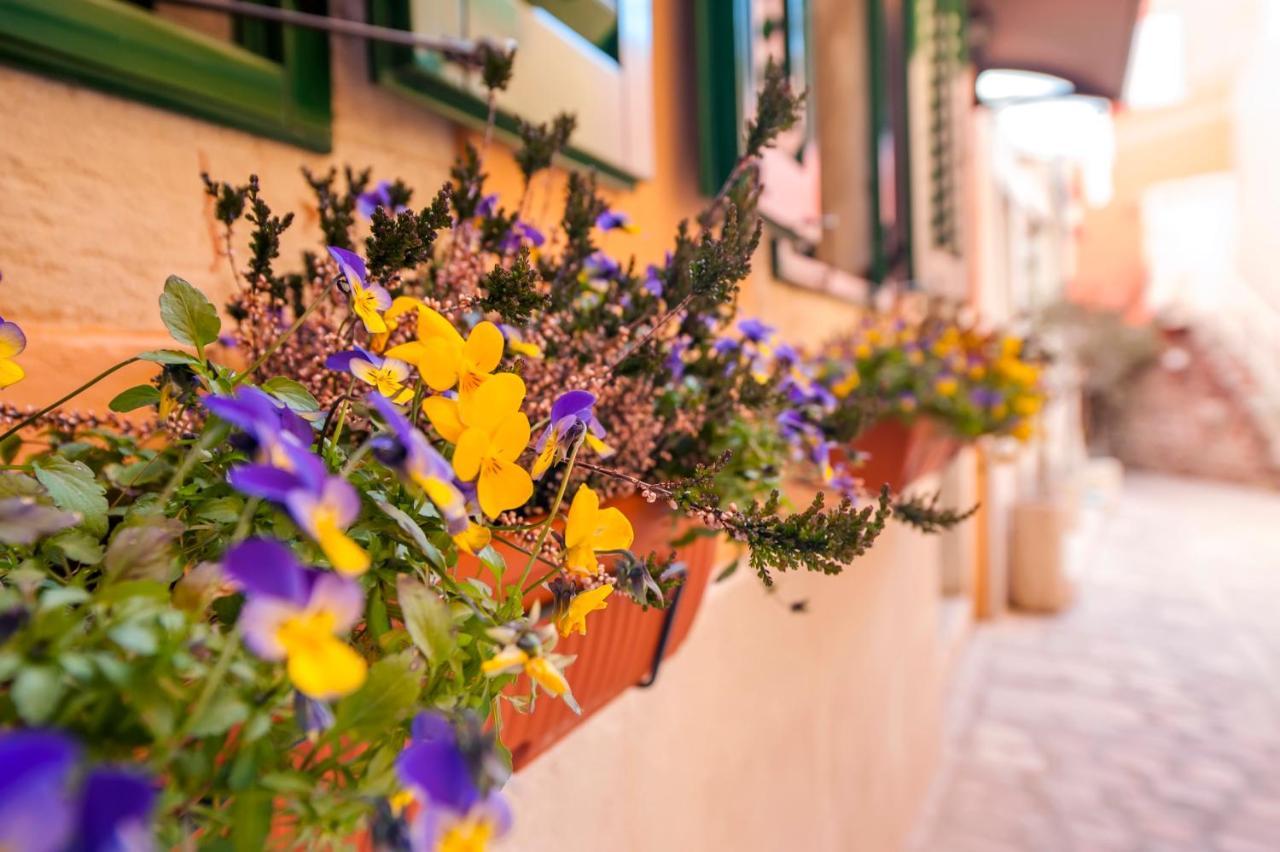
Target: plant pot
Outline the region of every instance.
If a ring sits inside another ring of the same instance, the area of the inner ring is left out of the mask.
[[[565,672],[582,713],[577,715],[562,701],[540,694],[533,713],[520,713],[505,702],[502,707],[501,739],[511,752],[516,770],[527,764],[631,686],[650,684],[662,660],[674,653],[686,640],[715,564],[716,538],[705,536],[677,549],[677,559],[686,566],[687,575],[667,610],[643,609],[618,593],[611,596],[606,609],[589,615],[586,635],[573,635],[559,640],[554,651],[577,657]],[[633,551],[640,555],[671,552],[670,542],[690,527],[666,508],[635,496],[608,503],[624,511],[635,531]],[[494,545],[510,566],[522,566],[529,557],[495,540]],[[527,694],[528,680],[522,676],[514,687],[518,693]],[[465,577],[473,566],[461,564],[459,573]]]
[[[909,424],[895,418],[881,420],[852,442],[853,449],[868,456],[855,472],[871,491],[877,491],[886,482],[894,492],[901,492],[915,480],[944,468],[961,448],[963,442],[943,427],[927,417],[922,417]]]

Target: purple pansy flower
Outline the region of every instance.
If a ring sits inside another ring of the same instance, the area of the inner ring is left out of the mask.
[[[642,282],[642,286],[645,291],[657,298],[663,297],[664,291],[664,285],[662,277],[662,271],[655,264],[649,264],[646,270],[646,274]]]
[[[55,731],[21,730],[0,734],[0,833],[0,848],[37,852],[57,852],[66,848],[91,852],[118,852],[151,849],[149,823],[156,792],[152,783],[134,771],[122,768],[102,767],[91,769],[79,791],[71,789],[70,780],[80,756],[80,749],[71,739]]]
[[[375,389],[377,393],[398,403],[404,403],[413,398],[413,389],[405,386],[410,374],[410,366],[402,360],[377,355],[357,346],[328,356],[325,362],[326,368],[340,372],[346,372]]]
[[[580,435],[593,450],[603,457],[611,455],[614,450],[602,441],[607,432],[594,414],[595,395],[585,390],[570,390],[560,395],[553,404],[549,420],[535,447],[538,453],[530,473],[536,479],[540,478],[558,457],[565,452],[565,447]]]
[[[621,270],[619,263],[602,252],[597,251],[588,256],[584,262],[584,273],[588,278],[601,279],[611,279],[617,277]]]
[[[598,215],[595,221],[596,227],[603,231],[608,231],[617,229],[629,232],[634,232],[635,228],[630,222],[629,217],[624,213],[607,209]]]
[[[758,344],[767,342],[776,331],[775,327],[766,324],[754,318],[739,320],[738,329],[745,339]]]
[[[238,491],[283,505],[298,526],[316,541],[336,570],[348,574],[362,574],[369,566],[369,555],[344,532],[360,513],[360,498],[354,487],[340,477],[329,475],[322,461],[291,437],[281,440],[272,464],[241,465],[228,471],[228,482]]]
[[[214,415],[241,429],[243,433],[237,442],[240,448],[263,461],[269,460],[275,453],[276,446],[283,435],[290,435],[301,445],[308,445],[312,439],[312,427],[296,413],[267,393],[253,386],[241,386],[233,396],[209,395],[203,398],[204,404]]]
[[[291,681],[297,689],[309,698],[323,700],[351,693],[364,682],[367,671],[366,661],[337,636],[347,633],[363,615],[364,593],[356,581],[335,573],[302,566],[283,543],[254,537],[230,548],[224,558],[223,572],[246,596],[237,624],[249,649],[265,660],[286,660]]]
[[[737,351],[740,346],[739,342],[733,338],[721,337],[712,344],[712,349],[714,353],[720,356],[727,356]]]
[[[496,209],[498,198],[498,194],[485,194],[477,204],[475,210],[476,217],[486,218],[492,216]]]
[[[490,750],[490,741],[477,736],[468,736],[469,745],[464,745],[448,720],[436,713],[421,713],[414,719],[411,744],[397,757],[396,768],[401,784],[413,792],[423,805],[411,828],[410,834],[413,852],[425,852],[436,849],[439,839],[450,830],[480,829],[484,836],[500,837],[509,830],[511,823],[510,811],[503,797],[496,791],[481,788],[490,786],[492,773],[487,770],[492,761],[486,752]]]
[[[457,486],[452,466],[428,441],[393,404],[383,397],[373,394],[367,400],[377,411],[390,430],[390,434],[383,434],[373,438],[373,454],[402,477],[420,488],[444,516],[451,536],[465,532],[470,523],[466,499]]]
[[[689,341],[682,336],[673,340],[664,363],[671,375],[673,380],[678,382],[683,379],[685,372],[684,353],[689,349]]]
[[[389,330],[381,314],[391,306],[392,300],[390,294],[384,287],[367,279],[367,270],[364,260],[354,252],[334,246],[328,246],[329,253],[338,266],[350,300],[352,310],[371,334],[380,334]]]
[[[391,193],[391,183],[385,179],[377,183],[373,188],[357,196],[356,206],[359,212],[364,218],[372,218],[374,211],[380,207],[385,207],[398,214],[408,208],[403,205],[397,205],[393,207]]]
[[[533,248],[540,248],[546,241],[544,234],[537,228],[527,222],[517,219],[499,242],[499,250],[504,253],[516,252],[526,242]]]

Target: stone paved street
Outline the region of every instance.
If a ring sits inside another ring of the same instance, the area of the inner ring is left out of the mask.
[[[1280,849],[1280,495],[1192,481],[1132,475],[1117,503],[1102,510],[1075,606],[1059,617],[1012,617],[977,629],[953,685],[946,755],[918,832],[917,849],[935,852],[1218,850],[1222,852],[1273,852]]]

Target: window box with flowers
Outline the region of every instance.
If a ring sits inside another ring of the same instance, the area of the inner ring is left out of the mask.
[[[256,849],[281,841],[302,848],[330,847],[363,832],[385,848],[482,849],[511,823],[500,789],[508,773],[639,678],[687,635],[711,567],[696,529],[724,532],[748,548],[748,564],[767,584],[778,571],[840,572],[873,544],[892,511],[890,494],[786,511],[771,484],[789,452],[780,415],[791,395],[821,396],[816,368],[773,339],[763,324],[734,317],[735,294],[758,244],[755,170],[743,167],[693,230],[681,230],[666,262],[643,269],[600,252],[599,232],[628,225],[625,214],[607,209],[589,177],[571,174],[556,222],[534,222],[486,192],[482,160],[470,149],[425,204],[402,181],[371,182],[368,172],[310,174],[325,248],[305,253],[295,270],[281,270],[280,237],[296,220],[272,210],[264,187],[206,178],[206,189],[230,246],[242,221],[253,226],[227,326],[199,288],[172,276],[160,295],[160,313],[176,344],[107,368],[80,391],[138,359],[158,366],[155,381],[119,393],[105,419],[61,412],[75,392],[31,414],[0,402],[0,691],[0,762],[8,773],[0,794],[0,847],[91,848],[152,834],[163,849],[198,842]],[[525,186],[566,143],[556,123],[522,127]],[[21,380],[24,337],[14,321],[0,321],[0,387]],[[785,122],[798,105],[782,73],[768,71],[759,114]],[[745,158],[756,158],[778,128],[755,124]],[[495,88],[510,74],[503,57],[489,56],[484,74]]]

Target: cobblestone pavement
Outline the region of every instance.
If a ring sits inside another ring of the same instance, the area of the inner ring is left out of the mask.
[[[1103,511],[1074,607],[1058,617],[1012,617],[977,628],[952,686],[946,753],[914,846],[923,852],[1215,850],[1219,852],[1275,852],[1280,849],[1280,495],[1187,480],[1131,476],[1117,502]]]

